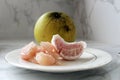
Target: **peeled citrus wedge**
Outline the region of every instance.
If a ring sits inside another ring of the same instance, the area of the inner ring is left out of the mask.
[[[43,52],[39,52],[39,54],[38,52],[35,58],[38,64],[48,66],[48,65],[52,65],[55,64],[56,60],[52,55],[47,54]]]
[[[37,45],[33,42],[31,42],[25,46],[21,49],[21,55],[22,59],[27,60],[29,60],[33,58],[36,54],[37,50]]]
[[[57,50],[56,49],[50,42],[41,42],[40,44],[41,48],[42,46],[45,51],[45,53],[52,55],[55,59],[60,59],[60,57]]]
[[[51,43],[55,46],[59,53],[62,58],[66,60],[74,60],[80,57],[80,56],[83,52],[84,48],[86,48],[87,44],[86,46],[86,42],[82,41],[78,42],[73,42],[69,43],[65,41],[64,40],[64,39],[57,34],[58,35],[54,35],[51,41]]]

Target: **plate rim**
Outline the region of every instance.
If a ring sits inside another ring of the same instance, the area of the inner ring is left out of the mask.
[[[5,58],[5,61],[8,61],[6,62],[14,66],[25,69],[33,70],[47,72],[57,73],[61,73],[65,72],[63,73],[70,72],[80,71],[94,69],[99,68],[111,62],[112,60],[112,56],[107,52],[103,50],[94,48],[85,48],[88,50],[98,51],[103,52],[108,55],[106,56],[109,56],[109,60],[105,62],[104,63],[99,65],[100,66],[94,66],[87,68],[78,68],[78,66],[76,70],[73,66],[73,69],[71,66],[71,69],[65,69],[67,70],[60,69],[60,68],[56,70],[56,69],[49,68],[51,69],[47,68],[48,67],[48,66],[41,66],[38,68],[33,68],[32,66],[32,69],[29,65],[29,67],[27,66],[23,66],[19,64],[21,63],[16,64],[9,61],[8,59],[9,55],[16,51],[22,49],[20,48],[18,49],[16,49],[11,51],[6,54],[4,58]],[[53,67],[54,66],[50,66],[49,67]],[[45,67],[46,67],[46,68],[42,68]],[[17,54],[17,53],[16,52],[16,54]],[[37,65],[37,64],[36,63],[36,65]],[[61,67],[61,66],[60,65],[60,67]],[[41,69],[40,70],[40,68],[41,68]]]

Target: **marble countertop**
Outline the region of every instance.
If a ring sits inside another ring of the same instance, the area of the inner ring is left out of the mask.
[[[51,73],[36,71],[29,70],[18,68],[9,64],[4,60],[4,56],[9,52],[18,48],[20,48],[26,44],[30,42],[30,40],[1,40],[0,43],[0,65],[1,63],[0,68],[0,79],[3,80],[120,80],[120,45],[111,45],[95,42],[91,41],[87,41],[88,45],[88,47],[94,48],[101,49],[108,52],[112,55],[113,59],[112,62],[100,68],[99,68],[92,70],[81,71],[68,73]]]

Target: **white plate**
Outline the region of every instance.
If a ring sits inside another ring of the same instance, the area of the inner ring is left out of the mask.
[[[73,61],[64,61],[64,64],[60,65],[61,66],[56,65],[52,66],[43,66],[29,62],[25,61],[20,58],[20,49],[17,49],[8,53],[5,57],[5,58],[7,61],[9,63],[15,66],[22,68],[33,70],[35,70],[47,72],[56,72],[58,73],[63,72],[67,72],[80,71],[85,70],[92,69],[96,68],[101,67],[109,63],[109,61],[110,63],[112,59],[111,55],[108,55],[110,54],[106,52],[101,50],[90,48],[86,48],[84,52],[81,57],[77,60]]]

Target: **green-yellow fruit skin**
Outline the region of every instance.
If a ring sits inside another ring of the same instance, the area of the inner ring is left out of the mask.
[[[60,18],[59,15],[57,19],[54,17],[53,16],[53,15],[55,12],[46,12],[48,13],[44,13],[37,21],[34,28],[34,34],[35,40],[39,43],[42,41],[48,41],[50,42],[52,38],[53,35],[55,34],[59,34],[64,40],[68,42],[72,42],[75,41],[76,35],[76,30],[73,22],[71,18],[65,14],[61,12],[57,12],[58,13],[60,14]]]

